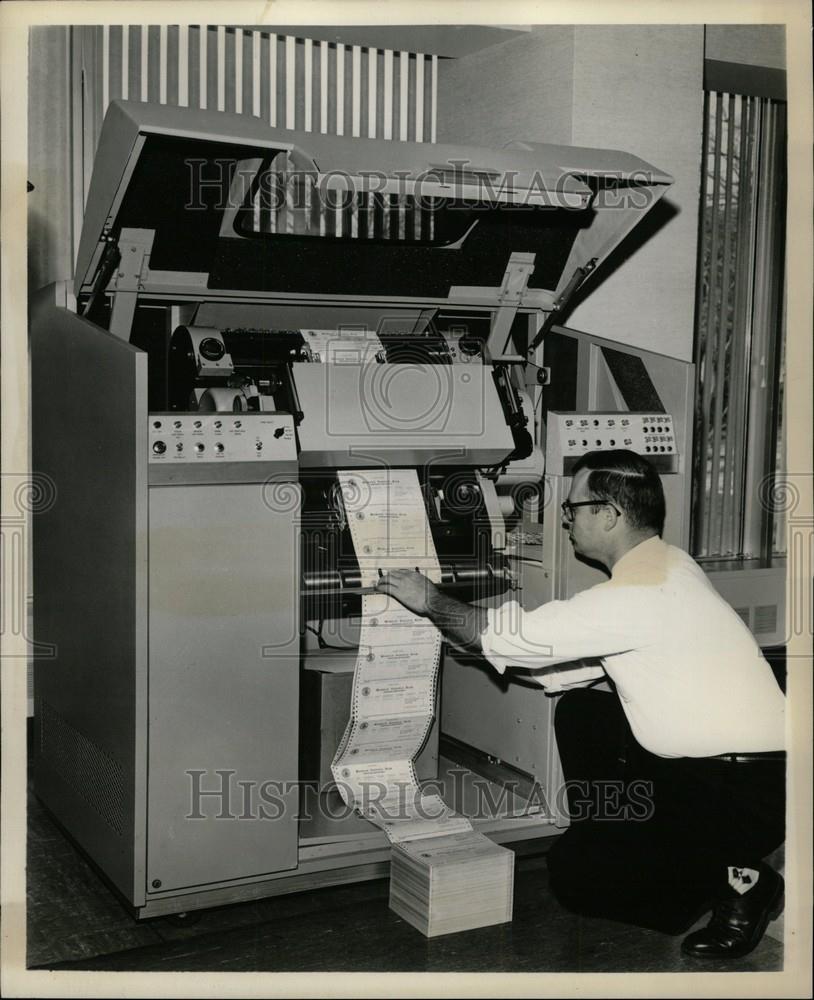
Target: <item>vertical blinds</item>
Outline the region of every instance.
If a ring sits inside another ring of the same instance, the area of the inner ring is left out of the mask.
[[[785,102],[719,92],[708,92],[706,99],[696,346],[695,357],[698,380],[695,445],[694,553],[703,557],[759,557],[772,555],[771,516],[760,504],[761,482],[775,472],[779,429],[780,358],[782,354],[785,184]]]
[[[299,38],[262,30],[228,26],[112,26],[108,25],[74,29],[82,88],[83,144],[76,196],[84,206],[104,112],[110,100],[121,99],[208,109],[255,116],[273,127],[386,140],[436,142],[438,56]],[[335,211],[316,213],[313,224],[323,232],[367,233],[367,217],[361,230],[358,217],[361,206],[355,206],[343,220]],[[272,214],[257,205],[257,227],[267,232],[280,225],[283,232],[293,223],[282,214]],[[414,225],[419,233],[422,222],[413,224],[409,206],[393,204],[392,228]]]
[[[94,117],[102,117],[108,102],[116,98],[210,109],[259,117],[274,127],[374,138],[435,142],[436,136],[437,56],[316,41],[258,30],[221,26],[105,26],[82,29],[84,49],[91,58],[84,61],[84,70],[96,78],[92,96]]]

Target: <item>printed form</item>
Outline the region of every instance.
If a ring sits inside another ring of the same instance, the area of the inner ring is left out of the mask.
[[[384,594],[369,594],[362,597],[362,621],[352,697],[352,714],[332,765],[333,776],[346,802],[353,803],[364,816],[383,828],[391,841],[471,830],[470,822],[447,807],[436,793],[422,795],[414,764],[432,725],[441,649],[441,633],[428,619],[418,616]],[[401,567],[416,568],[436,582],[440,580],[440,568],[415,469],[376,469],[338,472],[342,495],[364,587],[374,586],[381,572]]]

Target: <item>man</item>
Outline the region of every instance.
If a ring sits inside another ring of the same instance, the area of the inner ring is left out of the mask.
[[[783,842],[785,805],[784,696],[750,632],[687,554],[661,540],[666,507],[660,478],[648,461],[627,450],[589,453],[577,462],[563,516],[576,557],[605,566],[611,578],[565,601],[554,601],[526,613],[511,601],[494,610],[463,604],[444,595],[418,572],[396,569],[383,577],[377,588],[438,625],[453,644],[482,654],[501,672],[512,666],[533,667],[543,687],[568,688],[568,670],[550,671],[552,665],[599,657],[603,666],[592,671],[609,681],[612,691],[573,686],[560,696],[554,720],[572,823],[548,854],[551,887],[563,905],[576,911],[676,933],[684,930],[712,904],[712,918],[707,927],[687,936],[681,947],[686,954],[701,958],[741,957],[754,949],[783,900],[783,878],[762,860]]]

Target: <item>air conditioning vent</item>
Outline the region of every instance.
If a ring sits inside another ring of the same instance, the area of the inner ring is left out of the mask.
[[[778,608],[776,604],[757,606],[754,609],[754,631],[757,635],[776,632],[778,620]]]
[[[747,607],[734,608],[735,611],[741,618],[747,626],[747,627],[751,627],[750,616],[750,609],[751,608]]]

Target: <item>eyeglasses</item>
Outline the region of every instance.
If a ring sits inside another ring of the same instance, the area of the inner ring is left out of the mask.
[[[602,506],[608,506],[612,508],[619,517],[621,513],[615,505],[607,501],[592,500],[572,502],[566,500],[561,505],[562,514],[565,519],[570,522],[574,520],[574,510],[577,508],[587,506],[597,507]]]

